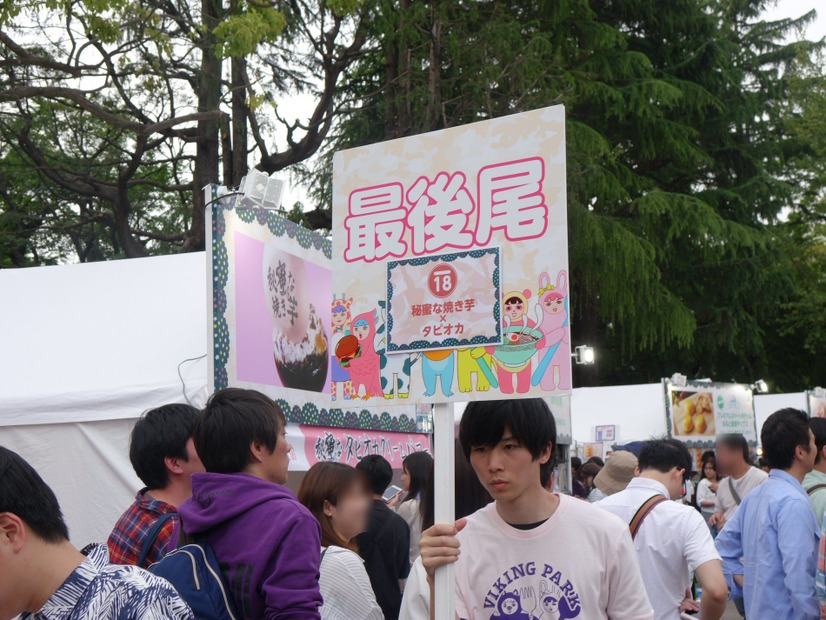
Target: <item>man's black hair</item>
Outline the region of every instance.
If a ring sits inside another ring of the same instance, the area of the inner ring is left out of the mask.
[[[716,437],[716,444],[724,446],[730,450],[742,452],[743,458],[745,462],[751,464],[750,448],[746,439],[742,434],[732,433],[727,434],[721,434]]]
[[[582,462],[580,458],[576,456],[574,456],[570,458],[572,472],[577,472],[582,465]]]
[[[218,473],[236,473],[244,471],[251,462],[251,445],[256,442],[271,451],[275,450],[279,435],[287,424],[280,408],[270,397],[254,390],[237,388],[226,388],[213,394],[198,417],[193,434],[196,450],[206,471]]]
[[[148,411],[140,418],[133,428],[130,438],[129,458],[136,473],[147,488],[152,490],[165,488],[170,480],[164,461],[166,457],[175,458],[188,461],[187,443],[193,432],[197,420],[198,412],[196,408],[186,404],[168,404]]]
[[[363,457],[355,467],[364,472],[368,478],[372,492],[377,495],[382,495],[391,483],[393,475],[392,467],[388,461],[380,455],[373,454]]]
[[[761,438],[764,454],[771,468],[783,470],[789,470],[793,464],[797,446],[803,447],[808,452],[810,448],[811,433],[807,414],[801,410],[792,408],[783,408],[772,414],[764,423],[761,432]]]
[[[586,463],[591,463],[595,464],[601,468],[605,466],[605,464],[604,460],[600,457],[596,456],[591,456]]]
[[[22,457],[8,449],[0,446],[0,513],[8,513],[16,515],[41,539],[49,543],[60,543],[69,539],[68,530],[55,494],[39,475]]]
[[[684,443],[672,438],[654,439],[644,442],[639,454],[638,465],[640,472],[653,469],[661,473],[667,473],[675,467],[684,470],[683,476],[686,480],[690,477],[693,466],[693,458]]]
[[[523,447],[527,449],[535,460],[539,458],[544,450],[551,444],[551,457],[540,469],[540,482],[546,487],[556,464],[556,431],[555,422],[551,411],[545,400],[538,398],[494,401],[475,401],[468,404],[463,414],[460,426],[459,436],[465,456],[469,461],[472,448],[481,446],[494,447],[501,441],[505,434],[505,430],[509,429],[511,436]]]
[[[826,419],[822,418],[811,418],[809,421],[809,426],[815,436],[815,440],[817,449],[816,463],[819,463],[822,459],[822,450],[826,445]]]

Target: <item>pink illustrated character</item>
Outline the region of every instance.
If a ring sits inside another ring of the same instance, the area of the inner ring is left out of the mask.
[[[371,311],[357,316],[353,319],[352,328],[352,335],[356,337],[360,346],[360,351],[357,357],[350,360],[349,365],[350,376],[354,397],[360,397],[367,401],[370,397],[383,396],[380,380],[380,358],[374,347],[374,341],[376,333],[376,311]]]
[[[567,271],[561,270],[557,276],[556,283],[552,284],[548,273],[541,273],[539,280],[539,306],[543,313],[540,328],[544,335],[543,351],[539,358],[544,361],[545,355],[552,355],[551,359],[545,363],[545,370],[540,382],[543,391],[566,390],[571,389],[570,327],[569,326],[567,298],[568,294]],[[538,370],[543,370],[541,361]],[[558,374],[558,385],[556,380]]]

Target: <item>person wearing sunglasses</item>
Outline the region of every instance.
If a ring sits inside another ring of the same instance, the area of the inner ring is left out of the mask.
[[[644,443],[639,455],[637,475],[625,489],[595,504],[618,516],[629,525],[639,559],[642,578],[657,620],[678,620],[683,611],[700,611],[701,620],[720,619],[725,611],[728,594],[728,588],[722,568],[722,563],[709,530],[701,514],[692,507],[673,500],[681,500],[692,466],[692,458],[685,444],[673,439],[654,439]],[[690,595],[692,568],[695,572],[703,589],[702,606],[698,605]]]

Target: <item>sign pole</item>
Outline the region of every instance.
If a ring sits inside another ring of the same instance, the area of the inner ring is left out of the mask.
[[[455,482],[454,467],[454,420],[452,403],[436,403],[434,407],[434,475],[434,514],[436,523],[453,523],[455,514],[454,509],[455,498],[454,491]],[[436,570],[434,582],[435,610],[435,617],[441,620],[455,618],[455,564],[449,564]]]

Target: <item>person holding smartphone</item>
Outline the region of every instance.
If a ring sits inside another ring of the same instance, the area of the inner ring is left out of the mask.
[[[365,473],[370,483],[373,501],[372,509],[368,521],[368,530],[357,537],[359,553],[363,560],[378,603],[384,614],[386,620],[398,620],[401,604],[403,584],[410,571],[409,552],[410,531],[407,523],[389,507],[383,497],[392,479],[393,473],[389,462],[380,455],[370,455],[365,457],[358,463],[357,468]]]

